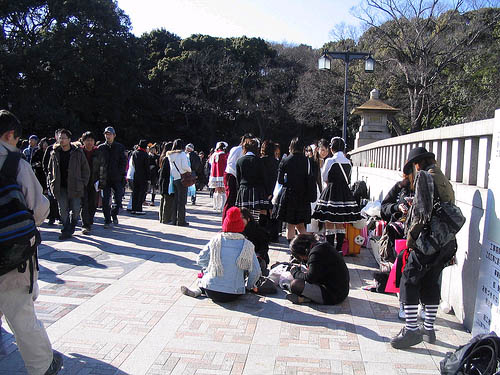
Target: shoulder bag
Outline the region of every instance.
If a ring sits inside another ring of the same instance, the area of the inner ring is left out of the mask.
[[[173,164],[179,173],[181,177],[181,184],[185,187],[189,187],[195,184],[196,181],[196,177],[192,175],[192,172],[190,172],[180,173],[180,171],[174,162]]]

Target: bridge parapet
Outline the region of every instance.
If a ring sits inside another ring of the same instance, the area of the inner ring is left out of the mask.
[[[500,126],[500,108],[495,112],[495,118],[424,131],[378,141],[355,149],[350,152],[353,164],[352,181],[363,180],[367,183],[372,199],[382,199],[397,181],[401,180],[403,176],[402,170],[410,150],[415,147],[422,146],[434,153],[442,170],[452,183],[455,193],[457,205],[461,208],[467,219],[466,224],[456,237],[459,247],[457,253],[457,264],[443,270],[441,298],[452,306],[456,315],[463,323],[468,330],[472,329],[481,251],[485,226],[485,213],[488,196],[488,185],[500,183],[499,174],[489,172],[495,126]]]

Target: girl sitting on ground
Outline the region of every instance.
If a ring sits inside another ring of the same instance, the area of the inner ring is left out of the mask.
[[[349,272],[342,255],[328,242],[320,242],[318,235],[308,234],[300,234],[291,241],[290,248],[293,257],[307,267],[307,272],[299,265],[291,267],[290,272],[294,278],[290,284],[290,288],[291,294],[288,294],[286,298],[296,304],[311,302],[330,305],[341,303],[348,296],[349,290]]]
[[[267,231],[257,223],[253,217],[251,212],[246,208],[240,208],[241,212],[242,218],[245,224],[246,224],[243,233],[248,240],[252,242],[255,247],[255,252],[260,265],[261,271],[263,275],[266,275],[268,272],[267,268],[270,261],[268,253],[269,249],[269,235]]]
[[[261,275],[260,267],[254,250],[254,246],[242,233],[245,228],[245,224],[242,218],[240,208],[233,207],[228,210],[222,226],[222,232],[217,234],[203,249],[199,254],[197,262],[204,270],[199,286],[194,289],[190,289],[185,286],[181,286],[181,293],[193,297],[198,297],[203,294],[217,302],[229,302],[235,300],[249,290],[256,290],[255,284]],[[245,272],[249,273],[245,283]]]

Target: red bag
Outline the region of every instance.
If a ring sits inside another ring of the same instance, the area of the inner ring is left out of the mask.
[[[378,236],[382,236],[382,235],[387,223],[386,222],[382,220],[378,220],[376,224],[375,235]]]

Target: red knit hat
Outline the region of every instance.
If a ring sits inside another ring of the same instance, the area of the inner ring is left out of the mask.
[[[227,212],[222,227],[222,231],[225,232],[242,233],[245,227],[245,224],[242,219],[240,209],[237,207],[231,207]]]

